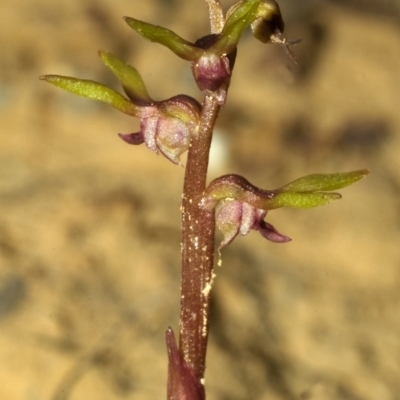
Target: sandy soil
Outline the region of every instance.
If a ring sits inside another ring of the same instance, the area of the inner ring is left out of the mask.
[[[139,68],[151,94],[160,100],[182,92],[201,99],[191,79],[189,66],[161,47],[147,43],[125,25],[120,16],[128,15],[170,28],[192,41],[208,30],[205,8],[201,1],[75,0],[18,0],[1,4],[0,114],[1,122],[0,176],[0,400],[165,399],[166,363],[164,333],[167,326],[177,327],[179,301],[180,193],[184,171],[143,148],[126,146],[115,133],[136,131],[138,123],[107,107],[57,90],[36,79],[42,74],[55,73],[93,79],[118,87],[97,57],[98,48],[112,51]],[[400,51],[398,7],[397,1],[286,1],[282,3],[289,38],[304,37],[302,45],[296,48],[300,66],[296,68],[280,49],[258,43],[248,33],[241,42],[228,103],[220,115],[209,179],[224,173],[241,173],[257,185],[272,189],[307,173],[344,171],[368,167],[372,171],[368,179],[344,191],[344,199],[328,207],[309,211],[277,210],[267,219],[294,241],[287,245],[275,245],[252,233],[224,250],[214,289],[212,326],[206,381],[209,399],[234,400],[400,400],[400,253],[399,249],[400,141]],[[226,9],[233,2],[222,1]]]

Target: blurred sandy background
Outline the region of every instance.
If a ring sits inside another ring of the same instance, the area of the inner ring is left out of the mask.
[[[97,57],[97,49],[109,50],[138,67],[153,97],[161,99],[183,92],[201,99],[191,79],[189,65],[159,45],[146,43],[121,20],[123,14],[167,27],[192,41],[208,32],[206,9],[201,0],[57,0],[15,0],[1,2],[0,114],[1,122],[0,173],[0,400],[56,400],[165,399],[166,368],[165,329],[171,324],[177,331],[179,302],[180,196],[184,171],[143,148],[126,146],[115,133],[137,131],[137,122],[108,107],[64,93],[38,80],[39,74],[56,73],[97,80],[118,88],[117,83]],[[281,0],[289,38],[305,38],[295,50],[301,66],[295,67],[280,48],[259,43],[248,33],[241,42],[228,102],[219,118],[210,178],[226,173],[241,173],[256,185],[272,189],[307,173],[348,171],[368,167],[372,171],[367,180],[343,191],[344,200],[316,211],[278,210],[267,219],[294,240],[287,245],[273,245],[254,232],[223,250],[223,266],[217,270],[206,382],[209,400],[400,400],[400,253],[399,249],[400,143],[400,4],[398,0],[305,1]],[[234,2],[224,0],[225,10]]]

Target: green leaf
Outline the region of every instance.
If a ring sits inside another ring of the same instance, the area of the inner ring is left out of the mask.
[[[304,208],[312,208],[325,205],[340,199],[341,195],[337,193],[323,193],[319,192],[309,193],[304,193],[295,192],[291,193],[281,193],[277,195],[272,199],[265,202],[268,206],[265,208],[270,210],[279,208],[283,207]]]
[[[181,58],[189,61],[193,61],[199,58],[205,52],[201,49],[196,47],[170,30],[165,28],[147,23],[128,17],[124,17],[124,19],[130,27],[147,40],[158,43],[168,48]]]
[[[236,47],[244,30],[248,26],[253,22],[256,17],[257,10],[261,0],[250,0],[244,2],[235,8],[228,18],[226,22],[220,38],[218,40],[208,51],[215,54],[220,55],[228,54],[233,51]]]
[[[132,103],[127,99],[117,92],[97,82],[69,77],[54,75],[48,75],[40,77],[40,79],[45,81],[71,93],[84,97],[103,102],[110,105],[119,110],[129,115],[138,117],[140,114],[140,108]]]
[[[114,55],[110,53],[103,51],[99,51],[99,55],[106,66],[111,70],[121,83],[124,90],[131,100],[139,100],[145,102],[151,102],[152,100],[148,93],[144,83],[140,75],[136,69],[118,58]]]
[[[370,172],[367,170],[359,170],[346,173],[326,174],[315,174],[303,177],[288,184],[277,190],[278,193],[287,192],[304,192],[325,191],[336,190],[353,184],[366,176]]]

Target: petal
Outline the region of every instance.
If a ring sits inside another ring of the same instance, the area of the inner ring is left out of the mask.
[[[104,63],[116,76],[121,83],[125,92],[131,100],[137,100],[149,103],[153,101],[152,100],[148,93],[144,83],[140,75],[136,69],[128,64],[124,62],[114,55],[108,52],[100,51],[99,54],[101,58]]]
[[[142,133],[147,147],[158,154],[158,149],[156,141],[156,137],[157,127],[159,121],[159,117],[152,117],[148,118],[142,119],[141,124],[141,131]]]
[[[221,203],[217,208],[215,217],[217,226],[224,236],[223,240],[218,248],[219,251],[224,247],[232,242],[233,240],[239,233],[242,217],[242,204],[237,201],[230,201],[228,200]]]
[[[259,215],[258,217],[257,209],[256,209],[247,203],[242,203],[242,212],[240,230],[240,235],[244,236],[248,234],[258,220]],[[265,213],[264,211],[262,218],[265,214]]]
[[[181,120],[177,118],[160,117],[157,126],[157,130],[155,139],[156,141],[157,149],[172,162],[178,165],[182,165],[179,158],[181,154],[188,150],[190,143],[190,139],[191,133],[189,127]]]
[[[203,50],[199,49],[170,30],[165,28],[144,22],[128,17],[123,18],[130,27],[147,40],[158,43],[168,48],[181,58],[189,61],[193,61],[198,58],[203,54]]]
[[[77,95],[106,103],[123,112],[129,115],[137,117],[140,116],[140,108],[132,103],[120,94],[104,85],[90,80],[86,80],[69,77],[54,75],[46,75],[39,78],[64,90]]]
[[[258,227],[254,230],[258,230],[263,237],[275,243],[285,243],[291,241],[292,239],[278,232],[272,225],[268,223],[263,220],[260,220]]]
[[[123,134],[119,133],[118,136],[124,141],[129,144],[134,145],[139,145],[143,143],[144,143],[144,137],[142,132],[140,131],[141,132],[127,134]]]

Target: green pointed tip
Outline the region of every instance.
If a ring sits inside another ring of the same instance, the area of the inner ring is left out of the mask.
[[[278,193],[289,192],[304,192],[327,191],[340,189],[353,184],[365,177],[370,171],[366,169],[355,171],[346,173],[328,174],[316,174],[303,177],[292,182],[279,189],[278,188]]]
[[[56,75],[47,75],[40,77],[40,79],[73,94],[83,97],[99,101],[108,104],[125,113],[132,116],[140,116],[140,109],[119,93],[97,82],[69,77]]]
[[[99,55],[104,64],[111,70],[121,83],[124,90],[131,100],[137,100],[147,102],[151,102],[152,100],[148,93],[144,83],[140,75],[136,69],[118,58],[114,55],[110,53],[103,51],[99,51]]]
[[[170,30],[165,28],[140,21],[130,17],[124,17],[125,22],[134,30],[143,37],[149,41],[158,43],[168,48],[178,56],[183,59],[190,61],[193,61],[197,59],[202,55],[203,51],[182,38]]]

